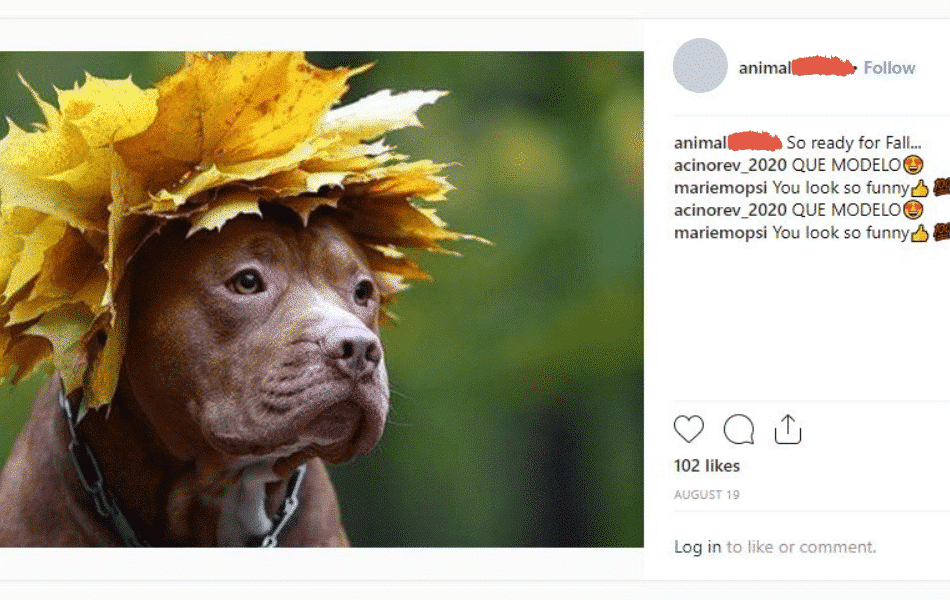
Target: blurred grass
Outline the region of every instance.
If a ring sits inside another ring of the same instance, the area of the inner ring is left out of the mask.
[[[346,103],[377,90],[442,89],[452,93],[419,113],[426,129],[410,128],[386,136],[410,157],[457,163],[446,171],[456,189],[437,210],[456,229],[492,239],[494,247],[468,242],[455,246],[465,257],[417,256],[436,281],[417,284],[393,307],[401,321],[383,332],[393,393],[391,417],[383,441],[373,453],[332,469],[350,538],[359,546],[643,546],[642,345],[643,310],[642,173],[643,66],[641,53],[310,53],[311,61],[324,67],[375,62],[375,68],[353,80]],[[46,99],[56,100],[52,87],[68,88],[87,71],[99,77],[127,77],[143,87],[181,66],[181,55],[169,53],[0,53],[0,109],[21,126],[40,120],[39,111],[17,77],[17,71]],[[0,462],[4,459],[43,376],[0,389]]]

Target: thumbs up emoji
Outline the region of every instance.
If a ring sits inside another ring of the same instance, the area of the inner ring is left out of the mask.
[[[929,190],[922,179],[921,179],[916,187],[912,189],[912,197],[925,197],[929,194]]]
[[[922,223],[918,228],[912,235],[912,242],[925,242],[928,240],[929,236]]]

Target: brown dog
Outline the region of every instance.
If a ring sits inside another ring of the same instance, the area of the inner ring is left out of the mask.
[[[382,435],[389,404],[388,382],[378,332],[379,294],[368,264],[357,243],[329,215],[314,216],[307,228],[279,214],[266,217],[244,216],[228,222],[220,232],[201,231],[186,240],[186,229],[174,222],[145,246],[132,265],[132,297],[128,341],[117,394],[108,408],[91,411],[80,420],[76,435],[98,458],[103,486],[127,522],[127,530],[97,513],[95,497],[85,490],[67,447],[71,432],[59,403],[58,378],[41,393],[31,418],[14,447],[0,482],[0,546],[79,546],[136,544],[171,546],[255,545],[275,528],[275,512],[282,514],[299,498],[299,510],[282,532],[283,546],[347,546],[334,491],[321,459],[339,463],[373,448]],[[308,469],[296,495],[293,488],[295,469],[306,462]],[[79,398],[69,398],[66,406],[75,412]]]

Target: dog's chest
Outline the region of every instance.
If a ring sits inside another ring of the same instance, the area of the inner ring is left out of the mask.
[[[227,489],[218,502],[220,513],[217,530],[218,546],[233,547],[245,547],[251,538],[264,536],[273,525],[266,512],[266,497],[265,484],[278,479],[272,470],[273,460],[245,467],[235,483]]]

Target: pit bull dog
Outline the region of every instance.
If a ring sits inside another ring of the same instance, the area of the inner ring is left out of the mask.
[[[32,417],[17,440],[0,481],[0,546],[243,546],[247,545],[348,546],[334,490],[323,462],[339,463],[372,449],[381,437],[389,405],[388,382],[379,335],[379,292],[366,259],[355,240],[327,214],[314,215],[307,226],[280,211],[234,218],[219,231],[201,231],[187,238],[187,223],[172,222],[142,248],[130,267],[131,303],[127,344],[116,396],[107,408],[89,411],[76,422],[82,398],[64,396],[55,377],[37,399]]]

